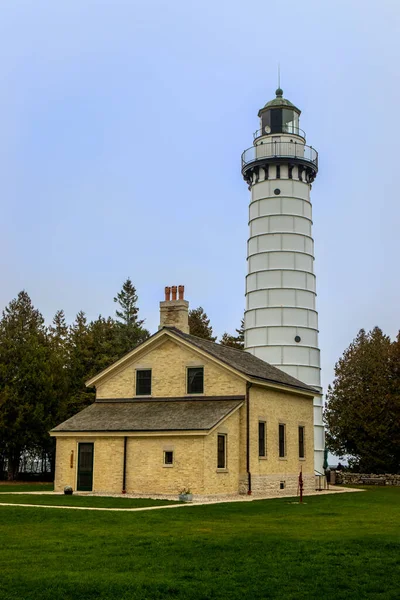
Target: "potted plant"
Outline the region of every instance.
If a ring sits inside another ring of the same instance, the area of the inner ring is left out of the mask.
[[[190,488],[183,488],[179,493],[179,500],[182,502],[192,502],[193,498],[193,494],[191,492]]]
[[[67,495],[71,495],[73,494],[73,490],[71,486],[65,486],[64,489],[64,494]]]

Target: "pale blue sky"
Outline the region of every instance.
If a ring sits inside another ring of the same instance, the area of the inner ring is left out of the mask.
[[[257,110],[275,95],[277,62],[281,63],[283,93],[303,111],[300,126],[307,131],[307,141],[320,152],[320,171],[312,191],[323,386],[331,382],[334,363],[361,327],[380,326],[393,337],[399,328],[399,182],[400,88],[398,71],[400,42],[400,5],[397,0],[273,1],[260,0],[166,1],[16,0],[2,4],[0,23],[0,192],[2,210],[0,303],[1,309],[24,287],[48,321],[58,308],[64,308],[69,322],[81,308],[91,318],[114,313],[113,297],[129,275],[137,288],[142,317],[153,332],[158,326],[158,306],[165,285],[184,283],[191,306],[204,306],[218,335],[238,327],[243,311],[249,193],[240,173],[240,155],[252,142],[252,132],[258,128]]]

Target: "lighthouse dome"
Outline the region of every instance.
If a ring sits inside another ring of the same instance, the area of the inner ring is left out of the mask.
[[[287,99],[283,98],[283,90],[280,88],[278,88],[275,93],[276,93],[276,97],[265,104],[263,108],[260,112],[270,108],[278,108],[278,107],[282,108],[286,107],[294,110],[300,114],[301,112],[294,104]]]

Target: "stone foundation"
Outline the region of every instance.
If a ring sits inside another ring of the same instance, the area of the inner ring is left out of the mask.
[[[281,494],[284,496],[291,494],[295,496],[299,493],[298,478],[298,474],[279,474],[275,475],[253,475],[251,481],[252,492],[255,494],[270,494],[275,496]],[[315,480],[315,475],[303,475],[303,492],[306,494],[316,489]],[[247,494],[248,490],[248,479],[247,475],[242,475],[239,480],[239,494]],[[285,486],[281,489],[281,483]]]

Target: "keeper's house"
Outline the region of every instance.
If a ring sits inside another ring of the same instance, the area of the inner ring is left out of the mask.
[[[184,488],[200,495],[271,492],[297,493],[299,471],[303,473],[305,491],[314,489],[313,446],[313,398],[318,392],[275,367],[248,353],[195,337],[188,333],[188,303],[183,297],[183,286],[179,286],[179,298],[176,287],[166,289],[166,300],[160,303],[161,322],[159,331],[124,357],[88,381],[87,386],[96,386],[96,399],[93,404],[53,429],[51,435],[57,437],[55,491],[62,491],[66,484],[79,491],[152,494],[177,494]]]

